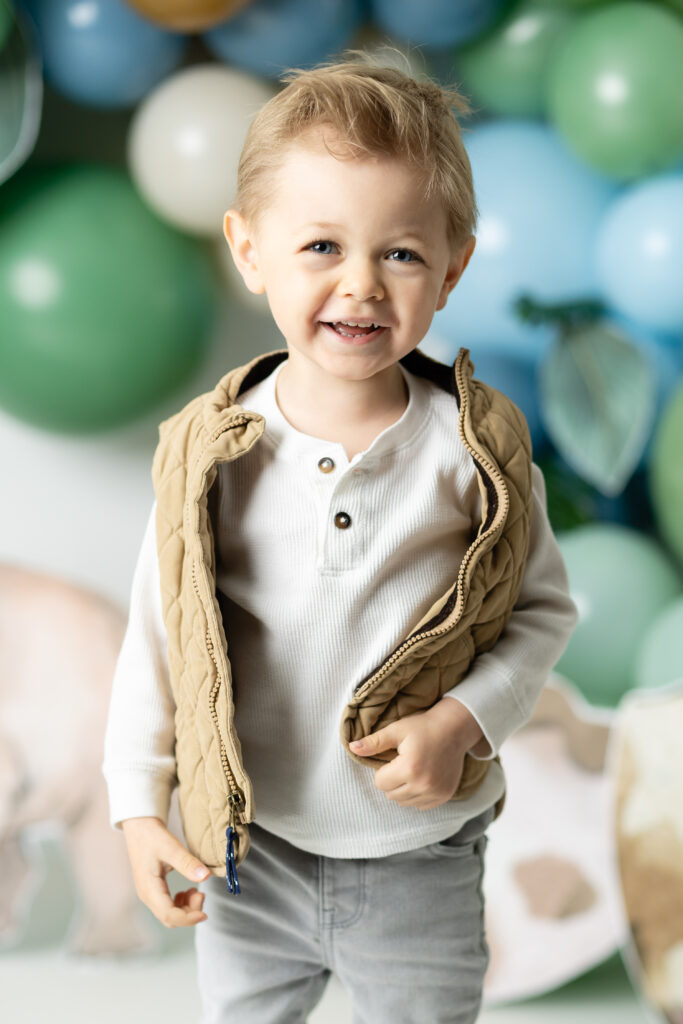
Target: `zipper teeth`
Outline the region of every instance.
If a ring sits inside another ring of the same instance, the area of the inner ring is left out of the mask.
[[[409,638],[390,656],[377,673],[354,690],[355,697],[363,690],[379,682],[390,671],[393,664],[401,657],[403,653],[416,643],[426,638],[437,636],[452,629],[455,623],[449,625],[435,627],[431,630],[423,631]],[[464,412],[467,402],[467,394],[462,373],[462,359],[458,358],[455,369],[456,382],[461,400],[461,408],[458,420],[458,429],[459,435],[464,445],[473,458],[477,461],[488,471],[489,475],[504,483],[501,475],[490,462],[474,450],[466,439],[463,426]],[[456,593],[461,586],[467,566],[471,560],[474,552],[486,537],[486,533],[475,540],[468,550],[460,565],[455,589]],[[504,495],[504,507],[507,511],[509,504],[509,496],[506,487],[503,487]]]
[[[221,679],[209,630],[207,628],[206,635],[206,644],[216,669],[216,679],[210,693],[209,704],[212,717],[218,727],[218,717],[215,705],[218,691],[221,685]],[[238,789],[237,784],[229,764],[225,747],[222,740],[220,740],[220,748],[221,758],[226,775],[228,778],[233,794],[238,794]]]
[[[221,434],[234,427],[252,421],[253,417],[243,414],[239,414],[231,419],[228,423],[221,426],[212,433],[206,443],[210,444],[214,443]]]
[[[205,642],[209,653],[216,669],[216,680],[211,688],[209,702],[210,713],[216,725],[219,742],[221,760],[224,771],[229,783],[232,795],[239,797],[239,791],[227,757],[227,753],[218,726],[218,717],[215,706],[217,694],[221,684],[221,679],[209,630],[207,629],[205,635]],[[198,598],[201,602],[196,576],[194,562],[192,568],[192,575],[193,585]]]

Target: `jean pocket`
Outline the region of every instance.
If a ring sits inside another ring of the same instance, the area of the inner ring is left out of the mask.
[[[464,857],[473,853],[478,843],[485,838],[485,832],[495,816],[495,807],[490,807],[480,814],[469,820],[456,832],[436,842],[427,845],[425,849],[435,856]]]

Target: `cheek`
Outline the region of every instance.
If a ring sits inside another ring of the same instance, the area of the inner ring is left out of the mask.
[[[311,324],[320,305],[317,294],[310,284],[298,276],[288,276],[284,275],[276,281],[272,281],[268,296],[271,312],[275,321],[282,332],[286,333],[287,329],[294,329],[301,331]]]
[[[296,310],[299,315],[310,317],[320,308],[328,296],[329,290],[326,286],[323,275],[311,275],[300,271],[290,275],[283,281],[282,300],[291,308]]]
[[[434,281],[415,282],[413,287],[402,289],[404,301],[411,310],[414,318],[421,321],[426,317],[432,317],[441,295],[441,290],[438,282]]]

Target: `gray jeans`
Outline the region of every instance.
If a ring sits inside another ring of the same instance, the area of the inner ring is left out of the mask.
[[[403,853],[368,859],[329,858],[303,851],[251,822],[251,849],[238,871],[241,894],[228,894],[225,879],[213,876],[200,885],[208,918],[194,928],[203,1024],[303,1024],[322,997],[332,971],[351,994],[354,1024],[471,1024],[478,1016],[489,951],[485,935],[482,885],[487,828],[495,814],[492,806],[445,840]]]

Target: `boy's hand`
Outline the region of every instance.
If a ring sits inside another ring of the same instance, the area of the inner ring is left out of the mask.
[[[456,790],[462,774],[465,753],[474,747],[478,755],[490,752],[490,748],[477,721],[463,704],[454,698],[448,697],[442,699],[427,711],[404,717],[362,739],[362,750],[353,743],[348,744],[353,753],[362,756],[396,748],[398,756],[375,771],[374,785],[400,806],[413,806],[423,810],[432,809],[450,800]]]
[[[204,880],[209,874],[208,869],[177,840],[158,817],[140,817],[125,819],[122,823],[136,890],[140,899],[167,928],[194,925],[208,918],[201,910],[205,896],[194,887],[178,893],[172,899],[165,877],[173,868],[188,879],[197,881]]]

